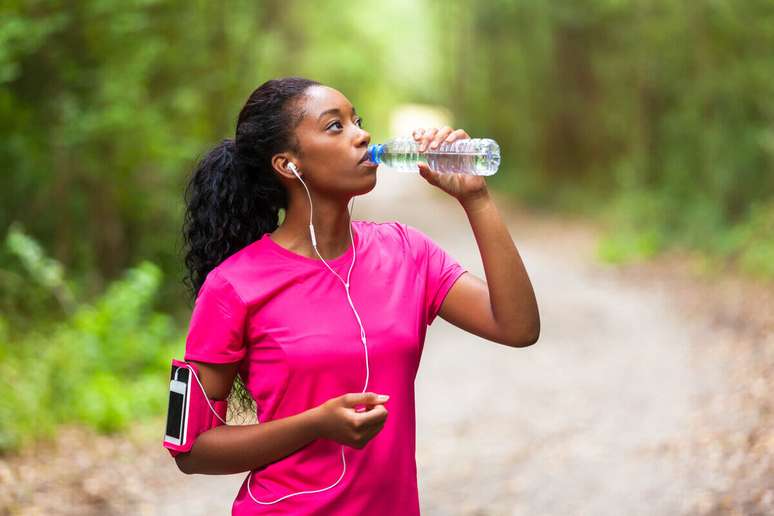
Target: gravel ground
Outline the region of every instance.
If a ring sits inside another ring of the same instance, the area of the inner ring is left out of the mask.
[[[692,273],[680,269],[686,260],[624,267],[599,266],[594,260],[595,232],[576,222],[519,213],[497,200],[531,276],[541,310],[542,336],[535,346],[515,350],[473,336],[438,318],[429,331],[417,380],[417,454],[422,512],[427,515],[588,515],[774,514],[772,410],[769,399],[772,357],[771,290],[739,281],[715,282],[687,279]],[[88,514],[209,515],[226,514],[244,476],[183,476],[160,445],[161,420],[139,426],[125,438],[96,437],[82,430],[69,429],[52,445],[44,444],[0,463],[0,514]],[[354,219],[399,220],[422,229],[476,275],[485,278],[475,241],[463,212],[454,200],[424,184],[420,176],[384,173],[375,192],[355,201]]]

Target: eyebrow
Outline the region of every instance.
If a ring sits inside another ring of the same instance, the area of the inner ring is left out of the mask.
[[[319,121],[326,115],[332,113],[337,113],[341,114],[342,113],[340,109],[336,108],[332,108],[322,112],[318,118],[318,122]],[[352,113],[356,115],[356,110],[353,105],[352,108]]]

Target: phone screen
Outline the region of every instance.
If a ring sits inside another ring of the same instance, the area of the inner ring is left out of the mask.
[[[181,439],[182,419],[182,415],[184,400],[184,395],[174,392],[170,392],[169,406],[168,413],[166,434],[177,439]]]
[[[166,435],[174,438],[178,440],[182,439],[183,433],[182,433],[184,421],[185,394],[170,389],[167,419]],[[187,368],[180,368],[177,377],[178,381],[187,384],[189,372]],[[174,379],[175,368],[173,368],[172,376]]]

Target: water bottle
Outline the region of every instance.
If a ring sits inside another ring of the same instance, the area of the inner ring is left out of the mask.
[[[497,172],[500,162],[500,151],[499,146],[493,139],[463,139],[448,143],[441,143],[437,148],[432,149],[428,146],[422,154],[419,150],[420,143],[410,137],[396,137],[382,144],[373,144],[368,146],[369,160],[377,165],[382,164],[393,169],[403,172],[418,172],[417,164],[421,161],[427,163],[431,170],[444,173],[458,173],[472,175],[492,175]]]

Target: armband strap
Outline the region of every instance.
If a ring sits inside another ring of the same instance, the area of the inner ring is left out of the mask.
[[[174,457],[181,453],[190,451],[198,435],[210,429],[224,424],[227,412],[228,400],[214,400],[207,397],[199,381],[199,371],[195,364],[173,359],[172,364],[179,367],[189,367],[193,373],[190,383],[190,401],[186,418],[186,437],[184,442],[178,445],[164,441],[163,446],[168,449],[169,453]]]

